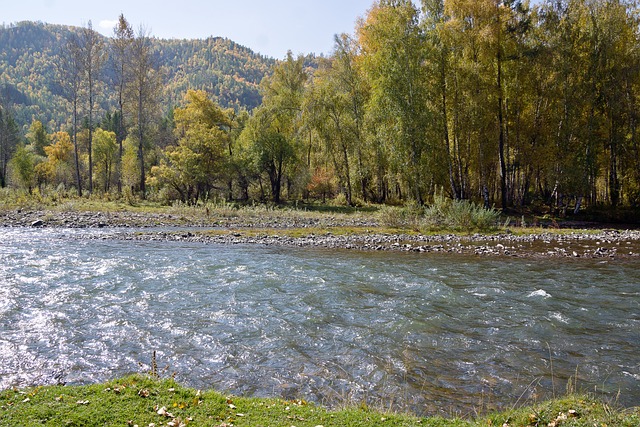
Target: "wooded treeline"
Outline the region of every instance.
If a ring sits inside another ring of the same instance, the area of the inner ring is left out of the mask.
[[[129,91],[123,108],[103,118],[92,145],[90,106],[81,119],[90,123],[78,132],[79,165],[60,166],[57,151],[73,147],[60,132],[48,136],[30,186],[51,187],[98,181],[100,191],[120,191],[122,186],[168,200],[191,202],[216,197],[240,200],[283,200],[338,198],[346,204],[404,202],[428,203],[434,194],[444,192],[454,199],[470,199],[503,208],[545,205],[564,210],[596,205],[637,207],[640,202],[640,149],[638,139],[640,80],[639,10],[634,0],[549,0],[532,5],[518,0],[422,0],[420,10],[409,0],[378,0],[358,23],[353,34],[336,35],[334,52],[327,58],[288,57],[277,63],[260,84],[262,102],[256,109],[221,109],[207,88],[187,91],[181,106],[161,115],[160,101],[133,104]],[[27,137],[29,144],[14,151],[15,170],[20,170],[22,151],[36,146],[34,123]],[[87,106],[86,71],[83,88],[85,111]],[[72,171],[80,171],[82,176],[73,182]],[[123,150],[112,148],[122,139]],[[88,177],[92,161],[98,165]]]

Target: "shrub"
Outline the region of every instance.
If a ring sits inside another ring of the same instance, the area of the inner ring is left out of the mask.
[[[402,207],[384,206],[378,211],[378,218],[380,223],[385,226],[393,228],[411,228],[417,230],[424,216],[424,208],[414,203],[410,203]]]
[[[458,231],[468,231],[477,230],[484,231],[493,229],[497,227],[500,214],[494,209],[486,209],[482,206],[473,202],[466,200],[448,200],[441,196],[436,196],[432,205],[425,209],[425,214],[422,228],[426,228],[430,230],[446,228]]]

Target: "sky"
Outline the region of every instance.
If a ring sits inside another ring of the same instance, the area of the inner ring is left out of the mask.
[[[206,38],[210,36],[226,37],[259,53],[278,59],[283,59],[289,49],[295,54],[328,54],[332,51],[334,34],[353,33],[358,17],[364,16],[374,0],[176,0],[170,1],[148,0],[2,0],[0,11],[0,21],[7,25],[25,20],[77,26],[85,26],[91,20],[94,29],[111,37],[117,17],[122,13],[135,30],[142,25],[156,38]]]

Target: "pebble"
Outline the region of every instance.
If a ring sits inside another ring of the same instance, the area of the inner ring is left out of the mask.
[[[350,218],[338,220],[332,217],[314,218],[264,218],[244,220],[237,218],[211,218],[197,219],[188,223],[185,218],[169,214],[118,212],[64,212],[15,210],[11,211],[0,211],[0,227],[39,227],[92,228],[112,228],[108,233],[87,233],[82,238],[158,241],[181,241],[222,244],[256,244],[270,246],[309,247],[371,251],[396,251],[426,254],[432,253],[544,258],[640,258],[640,230],[605,230],[593,233],[577,232],[558,234],[546,232],[524,235],[515,235],[512,230],[499,234],[475,234],[468,236],[449,234],[436,235],[375,233],[377,225],[373,219]],[[362,235],[335,235],[330,232],[318,233],[300,237],[264,233],[252,236],[245,236],[240,229],[262,228],[275,230],[293,228],[329,228],[340,226],[366,228]],[[191,227],[191,231],[157,231],[144,229],[165,226]],[[204,229],[233,230],[228,233],[208,234],[200,232]],[[623,251],[618,252],[620,242],[627,244]]]

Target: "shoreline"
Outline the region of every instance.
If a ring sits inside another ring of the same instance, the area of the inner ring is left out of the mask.
[[[393,406],[370,407],[364,402],[351,402],[334,409],[305,401],[302,396],[290,400],[229,395],[213,390],[197,390],[183,386],[172,379],[164,379],[152,374],[137,374],[123,378],[87,385],[63,385],[0,390],[0,417],[9,425],[63,424],[117,426],[162,426],[211,425],[220,426],[295,425],[312,427],[344,425],[372,426],[410,426],[435,425],[444,427],[515,426],[543,425],[548,426],[573,425],[577,426],[612,425],[629,426],[636,425],[640,416],[640,407],[625,408],[587,394],[570,394],[541,401],[516,402],[511,408],[498,411],[483,407],[474,413],[417,414],[395,410]]]
[[[383,252],[388,251],[427,254],[441,254],[542,259],[557,258],[616,260],[640,259],[640,230],[594,229],[540,229],[535,232],[505,229],[495,233],[480,233],[470,234],[448,233],[422,234],[406,230],[384,228],[371,216],[359,217],[323,215],[306,217],[269,215],[250,217],[218,216],[186,216],[182,214],[120,211],[109,212],[32,210],[19,210],[0,211],[0,228],[34,228],[109,229],[105,234],[83,236],[83,238],[113,239],[137,241],[177,241],[193,243],[234,245],[246,244],[300,248],[338,249]],[[175,231],[156,231],[151,228],[175,228]]]

